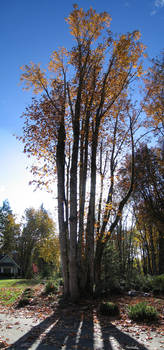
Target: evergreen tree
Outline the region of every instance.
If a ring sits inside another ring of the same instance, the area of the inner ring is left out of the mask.
[[[16,219],[13,213],[12,212],[9,202],[5,200],[0,208],[0,250],[1,254],[7,254],[12,255],[15,250],[16,250],[17,246],[17,242],[19,238],[20,232],[20,225],[16,223]]]

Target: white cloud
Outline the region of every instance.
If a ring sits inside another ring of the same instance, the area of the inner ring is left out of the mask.
[[[150,15],[152,16],[155,15],[158,11],[160,9],[164,7],[164,0],[155,0],[154,3],[154,7],[153,5],[154,9],[151,11]]]
[[[0,194],[5,192],[5,186],[1,185],[3,186],[0,186]]]
[[[154,3],[155,7],[160,8],[164,7],[164,0],[155,0],[155,5]]]

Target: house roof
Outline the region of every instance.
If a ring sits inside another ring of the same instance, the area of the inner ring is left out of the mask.
[[[0,261],[5,255],[0,254]]]
[[[0,266],[17,266],[15,267],[20,268],[20,266],[15,262],[13,258],[7,255],[0,255]]]

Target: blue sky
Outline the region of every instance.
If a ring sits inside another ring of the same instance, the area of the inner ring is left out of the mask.
[[[159,55],[164,46],[164,0],[83,0],[79,1],[61,0],[6,0],[0,2],[0,75],[1,79],[0,90],[0,158],[1,162],[0,179],[0,206],[4,199],[8,198],[12,208],[15,213],[21,215],[25,208],[32,206],[37,208],[43,202],[46,208],[54,213],[55,202],[51,195],[40,191],[33,192],[32,187],[28,186],[30,175],[26,168],[30,162],[22,152],[23,148],[12,134],[20,135],[23,121],[19,118],[31,100],[31,93],[23,91],[19,82],[20,76],[20,66],[27,64],[31,61],[38,63],[39,62],[45,66],[48,62],[52,51],[60,46],[64,46],[68,48],[72,47],[72,41],[67,25],[64,20],[72,10],[72,5],[75,1],[80,7],[87,9],[91,6],[99,12],[106,11],[110,14],[112,18],[111,29],[113,33],[124,33],[135,30],[140,30],[142,37],[142,41],[147,47],[147,52],[150,59],[155,56]]]

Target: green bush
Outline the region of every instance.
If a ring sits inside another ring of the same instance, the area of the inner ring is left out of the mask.
[[[114,316],[118,316],[119,314],[119,309],[118,305],[112,302],[102,302],[100,305],[100,306],[99,310],[102,315]]]
[[[158,313],[156,309],[153,307],[146,304],[148,303],[142,302],[136,304],[135,305],[129,306],[129,310],[128,314],[129,318],[135,321],[147,321],[145,322],[157,321],[158,319]]]
[[[142,274],[137,274],[133,276],[130,282],[128,287],[136,290],[146,292],[153,291],[154,295],[164,294],[164,273],[163,275],[153,276],[148,275],[146,276]]]
[[[164,273],[163,275],[155,276],[153,278],[152,284],[153,294],[156,295],[160,294],[164,294]]]
[[[27,305],[29,305],[30,301],[30,299],[26,297],[21,297],[21,298],[18,303],[17,306],[17,308],[19,308],[23,307]]]
[[[54,293],[58,291],[58,284],[56,280],[56,282],[54,281],[48,281],[45,286],[45,291],[44,289],[45,294],[49,294]]]
[[[18,307],[23,307],[29,304],[30,303],[30,299],[34,297],[34,290],[31,288],[26,288],[22,293],[20,300],[18,302],[17,307],[20,308]]]
[[[148,292],[152,290],[152,285],[153,277],[149,275],[146,276],[140,273],[140,274],[137,273],[132,276],[131,281],[130,281],[127,289],[131,288],[137,291]]]
[[[27,288],[23,291],[22,296],[22,297],[29,298],[33,298],[34,296],[34,290],[31,288]]]
[[[101,282],[99,287],[98,285],[98,289],[102,290],[105,292],[115,293],[115,290],[118,291],[120,290],[120,268],[119,257],[118,252],[113,242],[109,241],[105,248],[102,259],[102,269]]]

